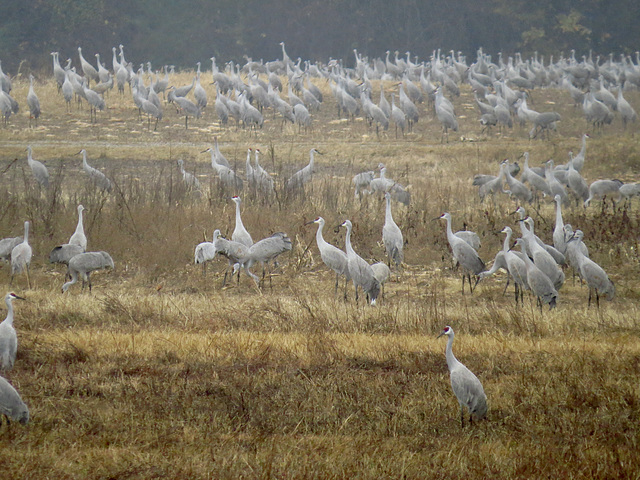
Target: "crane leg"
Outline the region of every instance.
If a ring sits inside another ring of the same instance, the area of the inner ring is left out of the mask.
[[[339,281],[339,275],[336,271],[336,279],[334,293],[334,298],[337,294],[337,292]]]
[[[510,276],[508,275],[506,284],[503,292],[503,296],[504,296],[507,290],[508,286],[510,282]],[[516,292],[517,290],[517,283],[516,285]]]
[[[26,273],[28,285],[28,287],[31,291],[30,273],[29,270],[29,266],[27,263],[26,268]]]
[[[461,405],[460,412],[461,428],[464,428],[464,411],[462,406]]]

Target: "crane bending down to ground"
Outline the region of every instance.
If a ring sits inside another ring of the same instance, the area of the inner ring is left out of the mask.
[[[289,237],[284,232],[277,232],[272,235],[253,244],[248,250],[246,256],[240,259],[238,263],[255,282],[259,285],[259,277],[252,273],[250,269],[254,264],[259,262],[263,264],[263,280],[265,275],[264,265],[267,264],[281,254],[287,251],[291,251],[292,243]],[[271,273],[269,279],[271,285]],[[237,268],[234,265],[234,272]]]
[[[326,221],[321,217],[317,217],[316,219],[306,224],[307,225],[314,224],[318,225],[316,236],[317,245],[323,262],[336,273],[335,291],[334,294],[337,294],[339,279],[340,275],[345,275],[345,283],[344,298],[347,299],[347,283],[350,279],[348,267],[348,259],[346,253],[337,247],[325,241],[323,235],[323,229]]]
[[[9,423],[11,419],[25,425],[29,422],[29,411],[27,407],[16,390],[9,383],[6,379],[0,376],[0,414],[3,414]]]
[[[454,331],[450,326],[446,326],[437,338],[443,336],[447,336],[448,340],[446,348],[446,359],[448,368],[450,375],[451,386],[460,406],[460,410],[461,426],[464,427],[464,409],[466,406],[469,411],[469,421],[472,425],[474,415],[479,419],[483,419],[486,415],[488,409],[486,396],[481,383],[475,375],[463,364],[457,360],[452,351],[452,346],[454,338]]]
[[[12,369],[16,358],[17,348],[17,335],[13,323],[14,318],[13,301],[16,299],[25,300],[24,298],[12,293],[8,293],[5,297],[5,301],[7,308],[7,315],[4,321],[0,325],[0,368],[4,371]]]
[[[76,284],[79,275],[82,279],[82,290],[87,282],[91,293],[92,286],[90,276],[91,271],[108,268],[114,269],[114,261],[107,252],[101,251],[96,252],[88,252],[79,254],[73,257],[69,262],[69,272],[71,276],[71,281],[65,283],[62,287],[62,293],[66,292],[71,285]]]
[[[349,274],[354,285],[356,293],[356,303],[358,300],[358,288],[360,287],[369,298],[372,306],[374,306],[380,290],[380,285],[376,278],[370,265],[354,251],[351,241],[352,224],[348,219],[339,226],[346,227],[347,231],[345,239],[345,244],[348,261],[348,266]]]

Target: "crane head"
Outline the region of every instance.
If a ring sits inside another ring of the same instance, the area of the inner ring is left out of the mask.
[[[441,333],[436,337],[439,338],[444,335],[449,336],[453,335],[453,329],[449,326],[445,326]]]
[[[319,224],[324,222],[324,219],[321,217],[317,217],[313,220],[305,223],[305,225],[315,224]]]
[[[19,296],[12,292],[11,292],[6,295],[6,299],[16,300],[14,299],[25,300],[26,302],[26,298],[22,297]]]

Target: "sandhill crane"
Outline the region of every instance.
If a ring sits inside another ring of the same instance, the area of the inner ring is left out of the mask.
[[[275,193],[274,185],[274,181],[266,170],[261,166],[259,162],[259,158],[260,150],[256,148],[254,152],[254,160],[255,166],[254,173],[256,177],[256,181],[258,186],[264,193],[271,194]]]
[[[535,265],[547,275],[553,283],[556,290],[560,289],[564,283],[565,277],[556,259],[545,246],[540,244],[539,240],[535,235],[533,230],[534,226],[532,217],[527,217],[521,224],[523,236],[527,243],[527,250]],[[562,263],[565,263],[564,255],[562,255]],[[529,229],[525,228],[524,224],[528,225]]]
[[[562,215],[562,200],[560,196],[556,195],[554,199],[556,207],[556,216],[554,229],[553,234],[553,245],[561,254],[566,254],[566,242],[564,228],[564,223]]]
[[[11,237],[5,238],[0,240],[0,261],[8,263],[10,262],[11,252],[15,246],[23,242],[23,236],[18,236],[16,237]]]
[[[447,138],[447,144],[448,142],[448,130],[458,131],[458,124],[453,107],[449,101],[444,97],[442,88],[438,88],[436,92],[435,105],[436,115],[443,128],[443,133],[441,137],[441,144],[444,140],[445,135]]]
[[[29,288],[31,289],[30,277],[29,272],[30,264],[33,252],[31,247],[29,244],[29,232],[30,222],[25,220],[24,225],[24,234],[22,243],[19,244],[14,247],[11,252],[11,275],[10,286],[12,282],[14,275],[25,271]]]
[[[27,102],[30,112],[29,121],[31,126],[31,118],[35,119],[36,126],[37,126],[37,122],[41,112],[40,103],[38,98],[35,92],[33,87],[33,83],[34,77],[30,73],[29,77],[30,81],[30,85],[27,97]]]
[[[114,269],[114,262],[110,255],[106,252],[102,251],[97,252],[87,252],[76,255],[69,260],[69,272],[71,277],[71,281],[64,283],[62,287],[62,293],[65,293],[71,285],[76,284],[79,275],[82,280],[82,289],[83,291],[87,282],[91,293],[92,285],[90,275],[95,270],[110,268]]]
[[[58,92],[59,92],[64,82],[66,77],[65,70],[61,66],[59,62],[59,52],[50,52],[53,60],[53,69],[54,77],[57,83]]]
[[[544,135],[545,130],[549,139],[550,131],[556,129],[556,123],[561,120],[561,116],[556,112],[542,112],[537,115],[533,121],[533,127],[529,133],[529,137],[532,139],[536,137],[540,133],[542,138]]]
[[[194,97],[196,100],[196,106],[202,110],[207,106],[207,94],[205,90],[200,83],[200,62],[197,62],[198,70],[194,87]]]
[[[384,286],[391,274],[390,268],[383,262],[378,262],[371,265],[372,270],[375,278],[378,282],[380,286],[383,300],[384,298],[385,287]]]
[[[217,173],[219,177],[221,182],[225,187],[236,190],[243,190],[243,180],[232,170],[228,167],[222,164],[218,163],[215,152],[213,148],[209,147],[210,148],[200,153],[205,153],[209,152],[211,155],[211,162],[212,166]]]
[[[259,285],[259,278],[249,270],[254,264],[259,262],[263,264],[267,264],[281,254],[287,251],[291,251],[292,243],[289,237],[284,232],[277,232],[272,235],[253,244],[248,250],[246,255],[242,258],[238,262],[244,269],[247,274]],[[265,273],[263,267],[263,280]],[[271,272],[269,278],[271,284]]]
[[[621,197],[625,199],[625,201],[630,201],[633,196],[640,196],[640,183],[634,183],[632,184],[625,184],[621,186],[619,190]]]
[[[32,150],[31,146],[28,146],[27,149],[28,156],[27,157],[28,164],[31,169],[34,176],[39,185],[43,187],[48,188],[49,184],[49,172],[44,164],[32,158]]]
[[[185,129],[188,130],[188,117],[190,116],[196,119],[200,118],[201,114],[201,109],[195,104],[192,101],[177,94],[177,89],[172,86],[168,95],[168,98],[172,101],[174,101],[185,116]]]
[[[230,266],[234,268],[232,275],[236,272],[235,268],[248,253],[249,247],[241,243],[232,240],[228,240],[222,237],[219,230],[215,229],[213,236],[213,242],[215,250],[213,254],[218,253],[227,258],[228,263],[223,280],[223,287],[225,286]],[[238,283],[240,279],[238,270]]]
[[[399,100],[400,106],[402,110],[405,114],[407,119],[408,128],[411,133],[413,125],[419,121],[419,115],[417,107],[415,105],[405,93],[401,82],[399,85]]]
[[[451,215],[448,213],[443,213],[438,219],[446,219],[446,229],[447,237],[455,262],[461,266],[463,270],[462,279],[462,292],[464,295],[464,288],[465,278],[467,278],[469,283],[471,294],[475,286],[471,284],[471,274],[476,276],[484,270],[485,265],[478,255],[474,248],[465,241],[453,234],[451,226]],[[477,278],[475,284],[479,281]]]
[[[83,149],[76,154],[78,155],[82,154],[83,158],[83,169],[87,174],[91,182],[102,191],[111,192],[113,187],[112,183],[106,175],[100,171],[89,165],[87,161],[87,154],[86,149]]]
[[[494,274],[498,269],[502,268],[508,272],[507,280],[503,294],[505,293],[512,278],[514,281],[516,306],[520,298],[522,301],[524,289],[529,289],[526,280],[526,268],[524,262],[521,258],[521,252],[515,252],[510,249],[512,232],[511,228],[507,226],[500,232],[506,234],[503,244],[503,249],[497,253],[491,269],[480,274],[478,278],[483,279]]]
[[[215,137],[214,138],[214,149],[210,152],[215,156],[215,160],[217,164],[222,165],[228,168],[231,168],[230,164],[227,159],[226,159],[222,153],[219,148],[218,140],[217,136]],[[213,157],[212,159],[212,165],[213,163]]]
[[[371,182],[374,178],[374,171],[366,171],[355,175],[352,180],[355,186],[355,197],[358,198],[362,195],[362,192],[367,192],[369,188]]]
[[[529,167],[528,160],[529,162],[529,152],[523,152],[524,160],[524,164],[521,176],[521,181],[527,183],[534,189],[536,193],[541,192],[545,195],[552,196],[551,190],[547,182],[544,177],[539,175],[536,171]]]
[[[68,72],[65,72],[65,77],[62,84],[61,88],[68,114],[71,110],[71,102],[73,98],[73,94],[74,92],[73,88]]]
[[[348,259],[346,253],[337,247],[325,241],[323,235],[323,229],[326,221],[321,217],[318,217],[314,220],[305,224],[317,224],[318,228],[316,234],[316,240],[318,249],[324,263],[336,273],[335,289],[334,294],[337,294],[339,279],[340,275],[345,275],[345,286],[344,297],[347,298],[347,283],[350,279],[348,267]]]
[[[184,159],[178,159],[177,162],[178,167],[183,177],[183,181],[187,189],[192,189],[198,191],[200,190],[200,183],[198,179],[195,175],[191,173],[186,171],[184,167]]]
[[[16,357],[18,343],[15,329],[13,325],[14,317],[13,302],[15,299],[24,300],[26,299],[13,293],[7,293],[5,297],[5,302],[7,306],[7,315],[4,321],[0,323],[0,369],[6,371],[13,368]]]
[[[569,198],[565,188],[558,180],[554,174],[553,169],[553,160],[548,160],[545,164],[545,179],[554,197],[558,194],[561,198],[563,204],[568,204]]]
[[[68,266],[69,262],[73,257],[77,255],[85,252],[85,248],[79,245],[73,244],[64,244],[56,246],[50,253],[49,258],[49,263],[59,263],[64,264]],[[66,276],[68,277],[69,273],[67,268],[67,272]]]
[[[82,247],[83,251],[86,250],[87,244],[87,240],[86,236],[84,232],[83,223],[83,212],[85,209],[83,205],[78,205],[77,209],[78,215],[78,220],[77,224],[76,229],[70,238],[68,243],[72,245],[77,245]]]
[[[368,263],[354,251],[351,241],[352,224],[348,219],[339,226],[346,227],[347,231],[345,239],[346,255],[347,253],[349,275],[354,284],[356,295],[356,303],[358,300],[358,288],[362,288],[363,292],[369,297],[371,305],[374,306],[380,290],[380,286],[374,275],[373,271]]]
[[[227,106],[224,102],[223,97],[218,87],[216,87],[216,100],[214,105],[214,109],[219,120],[221,125],[227,125],[229,116],[229,110]]]
[[[628,123],[637,121],[637,113],[629,103],[623,96],[622,92],[623,88],[622,86],[618,89],[617,102],[617,108],[621,115],[622,120],[624,128],[626,129]]]
[[[308,164],[297,172],[288,179],[285,186],[289,190],[293,190],[301,188],[305,184],[311,181],[313,176],[314,160],[314,154],[323,155],[319,151],[314,148],[309,150],[310,159]]]
[[[90,105],[90,117],[92,122],[97,122],[97,111],[100,110],[101,111],[105,109],[105,102],[102,96],[95,91],[88,88],[85,82],[83,80],[82,87],[84,97]]]
[[[237,196],[233,196],[232,199],[236,206],[235,228],[232,234],[232,240],[240,243],[250,248],[254,243],[251,236],[244,226],[241,217],[240,209],[241,199]]]
[[[580,174],[575,168],[572,161],[570,161],[567,175],[568,183],[570,189],[575,196],[577,200],[582,202],[586,201],[589,196],[589,187],[584,179]]]
[[[478,379],[467,367],[457,360],[452,351],[452,346],[454,338],[454,331],[450,326],[446,326],[437,338],[439,338],[444,335],[448,337],[446,349],[446,359],[448,368],[450,375],[451,386],[460,406],[460,410],[461,426],[464,427],[464,408],[466,407],[469,412],[469,423],[472,424],[474,415],[479,419],[483,419],[486,415],[488,409],[486,396],[482,385]]]
[[[613,284],[602,267],[586,256],[577,248],[575,251],[575,258],[580,276],[587,284],[589,288],[589,292],[588,305],[590,306],[593,292],[595,294],[597,307],[599,308],[599,295],[606,294],[608,300],[612,300],[615,295],[615,288]],[[577,229],[574,234],[575,240],[570,240],[570,242],[576,241],[581,242],[583,238],[583,232]]]
[[[404,133],[407,123],[406,116],[404,112],[400,108],[396,106],[395,101],[395,95],[396,94],[392,93],[392,99],[391,108],[390,112],[391,118],[395,125],[395,134],[397,139],[398,128],[400,128],[403,137],[404,137]]]
[[[520,181],[510,175],[509,168],[505,168],[504,171],[505,178],[512,196],[516,197],[519,201],[526,202],[530,203],[533,196],[531,191]]]
[[[303,128],[304,128],[305,133],[311,130],[312,120],[311,116],[307,108],[302,104],[297,104],[293,106],[294,121],[299,127],[298,132],[300,133]]]
[[[617,179],[611,180],[595,180],[589,187],[589,197],[583,202],[586,208],[594,198],[598,197],[604,200],[604,196],[609,196],[615,199],[620,199],[620,189],[623,184],[623,182]]]
[[[10,385],[6,379],[0,376],[0,414],[3,414],[9,423],[9,418],[24,425],[28,424],[29,418],[29,410],[14,387]]]
[[[396,264],[396,268],[399,267],[403,260],[403,248],[404,244],[402,232],[395,222],[394,222],[391,210],[391,196],[389,192],[385,192],[386,205],[385,214],[385,220],[382,232],[382,238],[386,251],[388,259],[388,264],[390,267],[392,261]]]
[[[99,76],[97,71],[95,67],[85,60],[83,56],[81,47],[78,47],[78,52],[82,69],[85,76],[89,81],[92,80],[98,83],[99,81]]]
[[[582,140],[581,149],[578,154],[574,157],[571,162],[576,170],[580,173],[584,165],[586,153],[586,142],[587,138],[590,138],[590,134],[584,133],[582,136]]]
[[[516,241],[516,245],[520,246],[523,254],[522,259],[525,262],[527,275],[527,283],[532,292],[536,296],[539,307],[542,308],[542,304],[549,304],[550,309],[554,308],[556,305],[558,293],[549,277],[533,263],[525,251],[525,240],[519,237]]]

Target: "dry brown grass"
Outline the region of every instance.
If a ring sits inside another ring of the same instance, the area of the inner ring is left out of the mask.
[[[2,426],[0,458],[6,478],[633,478],[638,476],[640,332],[637,283],[639,221],[637,199],[630,209],[599,205],[566,210],[564,220],[583,230],[593,256],[616,282],[618,297],[596,309],[587,309],[585,287],[566,281],[557,310],[540,312],[528,299],[524,308],[514,308],[511,295],[502,296],[504,276],[481,283],[472,296],[460,294],[460,277],[453,271],[442,223],[430,221],[444,211],[451,211],[456,229],[465,222],[482,236],[481,256],[489,262],[502,243],[501,228],[513,224],[514,203],[504,197],[480,205],[470,180],[474,173],[494,173],[500,160],[530,150],[534,165],[550,157],[564,162],[570,148],[576,151],[585,122],[560,91],[535,92],[533,109],[557,109],[563,116],[559,133],[549,141],[527,141],[525,132],[481,135],[469,91],[456,101],[462,134],[448,145],[440,145],[439,124],[426,110],[414,133],[396,141],[391,131],[378,139],[363,121],[337,120],[328,87],[323,85],[327,102],[314,119],[314,131],[303,135],[265,114],[266,125],[255,137],[233,127],[219,130],[211,109],[185,133],[183,120],[168,108],[157,132],[147,131],[129,100],[111,92],[96,125],[89,125],[87,110],[67,114],[50,81],[36,86],[44,111],[39,128],[30,130],[24,111],[0,131],[0,179],[0,231],[3,236],[20,234],[23,219],[33,220],[33,291],[24,292],[26,279],[18,277],[14,288],[30,300],[16,305],[16,324],[20,344],[15,368],[7,375],[30,407],[32,420],[27,428]],[[194,246],[215,228],[230,236],[234,220],[234,205],[212,176],[208,154],[198,154],[213,141],[218,134],[223,152],[242,172],[247,146],[261,147],[264,167],[276,173],[279,197],[271,203],[245,194],[242,219],[256,240],[276,231],[286,231],[294,241],[293,253],[283,258],[272,289],[257,290],[245,276],[237,287],[220,288],[225,261],[213,262],[205,277],[192,262]],[[353,199],[351,175],[385,162],[392,177],[412,188],[412,206],[394,206],[394,217],[406,236],[406,268],[386,288],[387,295],[376,309],[333,298],[333,277],[322,264],[315,246],[314,229],[303,224],[319,214],[327,219],[326,239],[341,246],[344,237],[330,228],[347,218],[353,220],[355,249],[366,258],[382,260],[383,205],[377,198]],[[77,203],[87,206],[85,225],[91,250],[107,249],[116,261],[115,272],[95,274],[93,295],[73,289],[61,296],[62,270],[45,263],[49,250],[73,233]],[[460,431],[457,406],[449,384],[442,342],[434,337],[446,323],[456,329],[455,353],[482,380],[490,402],[489,420]],[[588,142],[586,179],[617,177],[627,181],[638,180],[640,151],[635,136],[615,125]],[[311,146],[323,151],[313,185],[296,201],[283,197],[282,180],[306,162]],[[118,186],[113,196],[96,193],[82,176],[79,148],[88,148],[90,163],[108,173]],[[47,161],[55,186],[43,193],[34,186],[22,151],[31,143],[35,158]],[[195,199],[181,186],[174,161],[179,157],[200,177],[205,198]],[[546,204],[531,212],[540,235],[549,239],[554,210]],[[15,96],[23,105],[28,83],[16,81]],[[0,278],[8,289],[8,271],[3,266]],[[190,82],[190,74],[182,74],[176,84]],[[638,107],[638,94],[625,95]]]

